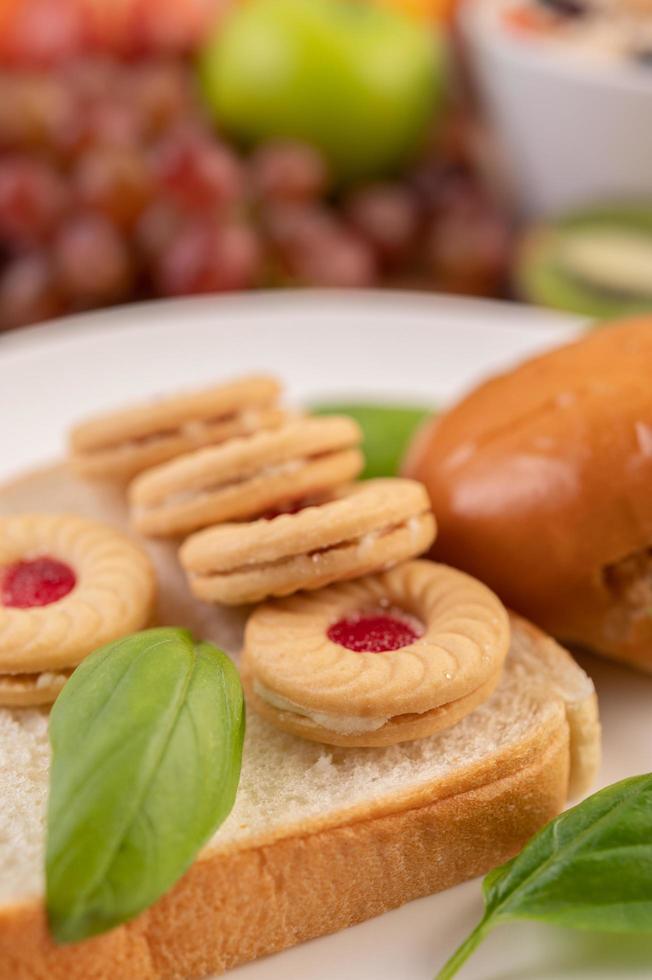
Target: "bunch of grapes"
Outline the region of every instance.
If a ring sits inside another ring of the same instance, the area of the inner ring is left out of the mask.
[[[206,121],[190,69],[183,60],[164,58],[128,62],[97,58],[73,61],[55,72],[6,72],[0,75],[0,328],[39,321],[66,312],[151,296],[174,296],[278,285],[342,286],[407,285],[475,293],[495,293],[504,272],[509,235],[503,218],[482,189],[469,162],[467,141],[453,125],[414,169],[399,180],[338,191],[332,187],[325,162],[312,147],[289,142],[270,143],[246,155],[238,154]]]
[[[121,57],[130,57],[191,52],[225,10],[230,0],[0,0],[0,64],[20,68],[40,69],[57,67],[83,55],[103,53]]]

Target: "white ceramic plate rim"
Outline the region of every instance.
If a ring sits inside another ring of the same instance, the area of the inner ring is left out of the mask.
[[[311,317],[323,315],[330,316],[336,311],[346,309],[347,313],[376,311],[380,313],[399,308],[408,313],[461,316],[470,314],[488,325],[499,324],[520,329],[563,330],[581,322],[580,318],[549,309],[490,299],[471,299],[450,294],[432,294],[410,290],[342,289],[261,290],[243,294],[213,295],[132,303],[91,312],[75,314],[0,335],[0,352],[24,350],[34,344],[40,345],[72,339],[89,332],[148,329],[183,316],[191,319],[206,311],[213,311],[218,315],[235,315],[245,310],[268,313],[289,310],[294,312],[309,312]]]

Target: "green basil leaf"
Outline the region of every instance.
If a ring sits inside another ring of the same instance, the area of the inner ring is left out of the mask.
[[[619,932],[652,930],[652,775],[628,779],[606,788],[560,816],[538,833],[523,852],[506,865],[492,872],[484,882],[486,911],[498,920],[519,918],[540,919],[577,928]]]
[[[46,891],[50,927],[57,942],[74,942],[102,932],[130,919],[154,902],[181,876],[232,808],[239,779],[244,731],[244,703],[238,672],[225,654],[208,643],[195,644],[187,630],[162,628],[138,633],[97,650],[77,668],[54,705],[50,722],[52,757],[47,824]]]
[[[366,458],[366,465],[362,475],[363,479],[397,475],[403,457],[411,439],[419,425],[432,413],[432,408],[386,404],[354,403],[350,404],[324,403],[310,407],[312,412],[319,415],[330,414],[347,415],[355,419],[362,429],[364,437],[363,448]]]
[[[616,932],[652,932],[652,774],[625,779],[600,791],[553,820],[531,840],[517,857],[488,874],[484,882],[485,913],[481,922],[438,975],[438,980],[451,978],[490,929],[500,923],[517,919],[536,919],[572,928]]]

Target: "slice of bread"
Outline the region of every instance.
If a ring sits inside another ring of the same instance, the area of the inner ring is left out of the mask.
[[[43,824],[48,762],[47,714],[36,711],[0,711],[0,979],[123,980],[195,977],[218,971],[349,925],[484,872],[514,854],[534,832],[561,809],[568,797],[585,791],[593,779],[599,758],[599,728],[593,683],[564,650],[525,621],[513,617],[511,647],[502,681],[491,699],[451,729],[423,740],[381,749],[334,749],[281,733],[250,712],[242,776],[235,808],[198,860],[171,892],[135,921],[81,945],[56,948],[48,936],[43,903]],[[52,468],[0,491],[0,513],[26,509],[73,510],[123,525],[125,517],[120,498],[75,482],[61,469]],[[179,622],[235,651],[239,641],[243,614],[204,606],[190,598],[169,545],[150,546],[162,582],[161,618]]]

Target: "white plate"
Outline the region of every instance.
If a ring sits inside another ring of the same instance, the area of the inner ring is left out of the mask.
[[[515,306],[404,294],[379,293],[331,294],[305,292],[151,304],[80,317],[0,339],[0,477],[61,453],[66,426],[91,411],[152,394],[253,370],[277,371],[286,381],[292,399],[325,395],[376,395],[443,404],[481,377],[526,355],[561,342],[578,328],[575,320]],[[336,935],[320,939],[232,972],[239,980],[428,980],[478,919],[481,909],[480,884],[477,880],[407,906]],[[651,977],[652,939],[611,938],[522,923],[500,929],[486,941],[459,976],[464,980],[544,980]],[[652,680],[618,667],[587,659],[585,663],[599,687],[604,728],[605,759],[601,784],[651,769]]]

